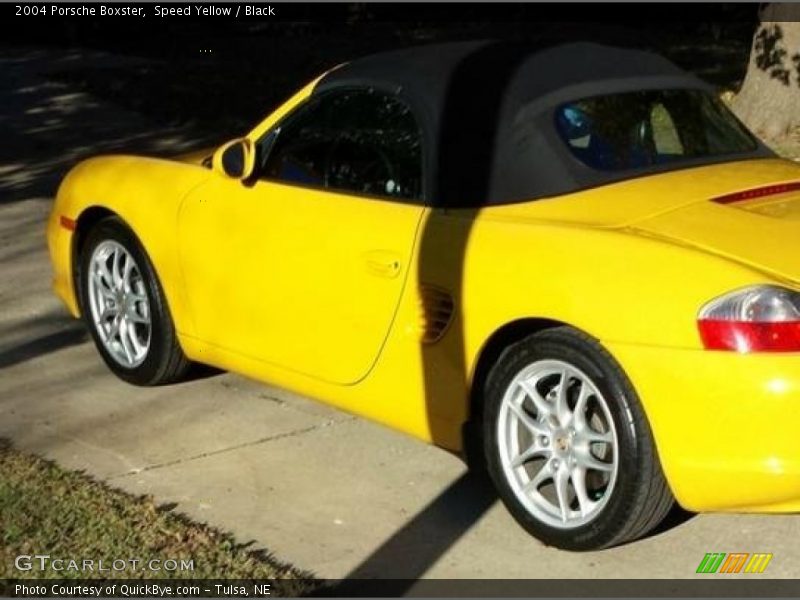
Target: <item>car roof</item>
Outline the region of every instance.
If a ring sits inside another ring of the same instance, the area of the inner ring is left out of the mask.
[[[646,89],[712,89],[709,85],[652,52],[593,43],[544,39],[532,43],[485,40],[424,45],[366,56],[340,66],[321,78],[311,95],[319,95],[335,89],[371,86],[400,96],[410,104],[420,122],[426,147],[426,195],[436,204],[447,206],[480,206],[509,203],[563,194],[646,173],[593,170],[576,159],[557,135],[553,111],[564,102],[599,95]],[[760,143],[756,155],[772,154]],[[664,166],[652,166],[652,171],[664,170]]]

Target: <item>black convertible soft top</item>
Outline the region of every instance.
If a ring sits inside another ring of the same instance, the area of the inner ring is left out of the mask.
[[[480,206],[529,200],[563,194],[627,178],[675,168],[667,165],[654,165],[629,171],[597,171],[576,159],[556,132],[554,110],[564,102],[600,95],[650,89],[712,89],[658,54],[585,42],[565,43],[546,41],[537,44],[489,41],[474,41],[426,45],[377,54],[355,60],[328,73],[318,83],[313,94],[344,87],[372,87],[400,95],[413,109],[422,127],[425,146],[425,196],[439,206]],[[759,142],[751,153],[735,155],[739,159],[773,155]],[[729,157],[705,157],[694,163],[683,161],[681,167],[733,159]]]

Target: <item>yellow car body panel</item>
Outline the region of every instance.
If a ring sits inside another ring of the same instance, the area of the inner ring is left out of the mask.
[[[320,378],[331,383],[352,384],[363,378],[373,365],[389,329],[409,270],[409,262],[423,210],[420,206],[377,201],[263,181],[250,186],[216,176],[194,189],[183,202],[177,232],[186,291],[197,326],[195,336],[216,346]]]
[[[710,198],[766,184],[800,180],[800,166],[776,158],[734,162],[651,175],[554,198],[475,210],[445,210],[264,182],[246,186],[200,165],[197,153],[172,161],[119,156],[88,160],[74,169],[61,186],[47,230],[56,291],[76,317],[81,312],[74,287],[75,224],[99,207],[123,219],[143,244],[161,282],[186,356],[308,395],[457,452],[463,450],[462,426],[470,417],[470,391],[480,359],[494,334],[510,324],[536,319],[572,325],[599,340],[625,370],[642,399],[671,489],[682,504],[689,509],[787,511],[800,509],[800,447],[795,443],[800,399],[800,353],[740,355],[703,350],[695,322],[699,310],[707,301],[739,287],[770,282],[800,288],[798,221],[800,201],[790,194],[742,207],[715,205]],[[310,95],[312,82],[248,135],[253,142]]]
[[[182,155],[171,161],[125,156],[107,156],[84,161],[71,170],[60,186],[56,203],[47,225],[48,244],[54,260],[54,289],[74,316],[80,313],[74,284],[72,231],[61,227],[61,217],[75,222],[93,208],[102,208],[120,216],[136,234],[149,255],[166,293],[178,331],[192,331],[193,327],[183,320],[189,313],[182,292],[177,284],[181,281],[173,237],[177,227],[176,220],[181,201],[191,188],[208,178],[209,172],[200,165],[207,151],[201,150]],[[317,81],[316,79],[300,90],[255,128],[251,134],[254,140],[296,106],[307,99]],[[76,191],[75,186],[79,182],[80,190]]]
[[[164,290],[178,331],[192,331],[193,327],[183,291],[175,241],[179,203],[179,198],[208,177],[208,171],[201,167],[163,160],[123,156],[109,156],[86,160],[71,171],[59,189],[56,205],[48,224],[49,249],[57,254],[56,262],[64,267],[56,269],[54,288],[73,314],[79,314],[77,294],[74,288],[73,255],[73,232],[61,225],[61,217],[77,222],[93,210],[101,209],[120,216],[136,235],[152,262]]]
[[[614,343],[606,345],[624,367],[642,396],[659,448],[661,461],[674,494],[682,506],[692,510],[771,511],[795,511],[799,509],[800,465],[795,417],[800,396],[800,356],[796,354],[744,354],[683,349],[671,349]]]

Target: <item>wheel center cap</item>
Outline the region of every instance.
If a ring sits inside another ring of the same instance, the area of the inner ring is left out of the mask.
[[[555,437],[554,444],[556,449],[560,452],[567,452],[570,448],[571,445],[569,436],[561,434]]]
[[[134,310],[134,302],[132,297],[127,294],[122,290],[120,290],[115,293],[114,302],[118,310],[121,315],[128,315]]]

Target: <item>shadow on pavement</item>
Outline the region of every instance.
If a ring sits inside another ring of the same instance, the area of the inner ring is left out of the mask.
[[[496,496],[489,482],[480,475],[467,471],[451,484],[351,572],[347,576],[347,580],[359,580],[390,576],[394,579],[390,595],[402,595],[477,522],[496,500]],[[362,583],[344,581],[335,592],[347,595],[348,586],[357,586],[360,590]]]
[[[92,155],[119,152],[165,156],[190,150],[219,138],[188,126],[174,127],[154,127],[136,114],[102,102],[68,84],[54,80],[47,74],[54,71],[84,68],[88,65],[127,64],[135,60],[79,50],[60,55],[51,51],[14,49],[0,51],[0,134],[3,140],[0,150],[0,204],[36,197],[53,197],[60,180],[75,163]]]
[[[44,335],[29,341],[20,344],[7,350],[0,351],[0,369],[6,368],[21,362],[33,359],[72,346],[80,344],[89,338],[82,324],[71,328]]]

